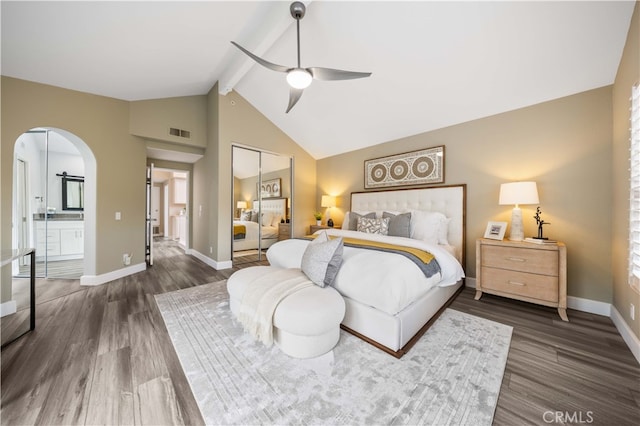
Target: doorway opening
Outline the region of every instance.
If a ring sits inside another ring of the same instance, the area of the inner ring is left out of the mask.
[[[147,191],[147,263],[153,266],[153,250],[154,240],[162,239],[175,241],[181,249],[186,251],[190,247],[189,234],[190,225],[189,202],[190,171],[156,167],[152,163],[148,168]]]
[[[86,143],[71,133],[61,129],[43,128],[32,128],[19,136],[14,145],[13,196],[13,210],[14,224],[12,238],[13,249],[36,248],[36,276],[42,278],[80,279],[82,275],[95,274],[95,203],[96,197],[95,158]],[[19,277],[29,275],[30,267],[26,258],[12,264],[12,274]]]

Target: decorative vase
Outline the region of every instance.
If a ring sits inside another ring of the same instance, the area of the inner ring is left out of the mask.
[[[321,220],[316,220],[316,224],[317,226],[321,226],[321,222],[322,224]]]

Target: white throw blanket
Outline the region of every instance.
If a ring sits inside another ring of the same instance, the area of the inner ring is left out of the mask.
[[[265,274],[248,283],[240,302],[238,319],[248,333],[258,340],[269,346],[273,344],[273,316],[279,303],[291,294],[303,289],[314,285],[300,269],[292,268],[288,269],[276,269]]]

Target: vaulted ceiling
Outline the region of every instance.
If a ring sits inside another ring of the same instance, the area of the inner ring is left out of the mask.
[[[285,76],[256,64],[230,44],[232,40],[273,63],[292,66],[296,63],[295,21],[289,15],[289,2],[246,1],[172,2],[1,2],[1,71],[3,75],[126,100],[149,99],[206,94],[218,80],[221,93],[235,90],[317,159],[562,97],[613,83],[624,46],[635,1],[432,2],[362,1],[307,1],[307,14],[301,22],[301,66],[318,66],[374,73],[370,78],[346,81],[314,81],[291,112],[285,114],[289,91]]]

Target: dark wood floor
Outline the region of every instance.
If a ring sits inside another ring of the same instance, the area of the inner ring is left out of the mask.
[[[6,425],[31,424],[203,424],[202,419],[181,368],[152,295],[225,279],[238,268],[258,264],[255,260],[245,259],[233,269],[216,271],[194,258],[186,255],[174,242],[160,241],[154,266],[146,271],[97,287],[60,286],[60,295],[50,288],[37,308],[37,329],[4,349],[1,354],[1,423]],[[486,295],[479,301],[474,301],[472,290],[464,290],[454,302],[452,308],[513,326],[513,337],[494,421],[495,425],[568,424],[637,425],[640,418],[640,367],[608,318],[569,310],[570,323],[562,323],[554,310]]]

